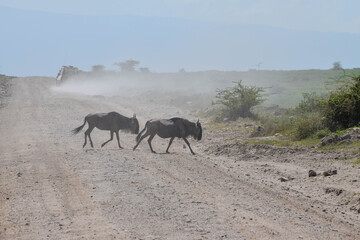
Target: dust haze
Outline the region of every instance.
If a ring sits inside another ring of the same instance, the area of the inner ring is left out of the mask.
[[[53,88],[54,91],[57,91],[103,98],[131,98],[144,101],[160,102],[166,104],[193,110],[203,108],[211,105],[216,93],[216,89],[221,88],[223,84],[213,81],[209,81],[209,77],[198,76],[192,73],[146,73],[134,72],[130,73],[116,72],[109,71],[100,73],[92,72],[84,72],[75,75],[62,81],[60,85]]]
[[[343,74],[342,71],[326,70],[301,70],[293,71],[259,70],[251,69],[247,71],[218,71],[214,70],[195,72],[188,72],[182,71],[171,73],[155,73],[151,72],[145,73],[136,71],[130,72],[102,71],[98,72],[82,72],[64,80],[60,85],[54,88],[56,91],[60,91],[91,96],[101,96],[106,98],[113,97],[129,97],[147,100],[155,101],[156,99],[160,102],[196,110],[210,107],[214,101],[217,91],[234,86],[234,82],[241,80],[244,85],[260,87],[265,88],[264,97],[267,101],[262,104],[268,106],[272,106],[277,105],[283,108],[288,108],[295,107],[303,98],[302,94],[308,92],[316,92],[320,94],[326,93],[334,87],[328,84],[331,79],[338,79]]]

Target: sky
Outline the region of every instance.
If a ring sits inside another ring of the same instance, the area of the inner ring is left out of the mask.
[[[144,66],[158,72],[175,71],[184,68],[189,71],[220,70],[229,70],[241,71],[261,65],[264,69],[286,69],[328,68],[335,61],[340,61],[345,68],[360,67],[360,63],[356,58],[360,52],[360,47],[356,44],[360,36],[360,1],[354,0],[170,0],[104,0],[100,1],[90,0],[51,0],[0,0],[0,29],[4,33],[0,39],[0,73],[19,76],[32,75],[56,75],[55,71],[63,65],[73,65],[88,69],[93,65],[102,64],[109,68],[115,68],[113,63],[130,59],[138,60]],[[317,51],[311,62],[308,55]],[[57,37],[55,26],[62,35]],[[310,38],[314,36],[313,43]],[[338,47],[338,52],[333,50]]]
[[[274,27],[301,30],[309,30],[331,32],[343,32],[360,34],[360,15],[358,11],[360,8],[360,1],[354,0],[150,0],[56,0],[49,1],[47,0],[0,0],[0,6],[5,6],[30,10],[37,10],[47,12],[62,13],[87,16],[92,15],[127,15],[171,17],[196,20],[237,24],[241,23],[246,24],[262,24]]]

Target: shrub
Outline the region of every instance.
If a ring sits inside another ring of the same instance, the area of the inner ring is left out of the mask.
[[[294,125],[294,117],[284,116],[268,116],[261,115],[260,114],[259,119],[262,125],[265,129],[265,135],[273,135],[277,133],[284,133],[289,131]]]
[[[350,79],[352,84],[338,89],[332,93],[326,103],[324,115],[326,120],[326,124],[331,131],[335,131],[340,129],[344,129],[355,126],[360,122],[360,75],[354,76]]]
[[[300,118],[298,123],[296,124],[295,131],[295,137],[297,140],[301,140],[310,137],[314,135],[319,131],[324,129],[324,125],[319,114],[312,114],[308,115],[305,115],[301,118]]]
[[[325,137],[326,135],[330,135],[331,133],[331,131],[329,129],[325,128],[326,129],[322,129],[316,132],[315,134],[316,138],[320,139]]]
[[[286,133],[292,136],[297,140],[301,140],[310,137],[322,138],[332,132],[342,130],[359,125],[360,121],[360,75],[342,78],[338,83],[343,86],[334,91],[328,96],[320,96],[315,93],[303,93],[303,99],[298,106],[293,109],[287,111],[286,114],[280,117],[261,117],[260,119],[266,130],[266,134],[272,134],[276,132]]]
[[[241,80],[233,83],[237,83],[234,87],[223,90],[217,90],[216,100],[217,99],[216,103],[224,105],[226,109],[223,109],[223,115],[231,120],[235,120],[239,117],[254,117],[253,113],[250,112],[251,108],[264,102],[266,100],[262,96],[264,89],[260,87],[252,86],[244,86]]]
[[[310,92],[312,93],[304,93],[302,94],[303,98],[302,100],[293,110],[289,111],[289,113],[298,114],[313,113],[318,112],[322,112],[326,104],[326,97],[324,96],[318,95],[314,92]]]
[[[330,132],[325,126],[321,116],[320,112],[316,113],[312,113],[300,114],[292,116],[288,115],[278,116],[260,116],[260,120],[262,125],[265,129],[265,135],[272,135],[276,133],[281,133],[289,136],[295,140],[301,140],[310,137],[315,136],[320,139],[322,134],[324,136]]]

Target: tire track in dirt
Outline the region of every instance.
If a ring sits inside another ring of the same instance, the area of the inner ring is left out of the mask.
[[[324,214],[318,212],[314,210],[305,210],[303,203],[299,202],[293,198],[280,196],[278,193],[254,185],[230,175],[225,172],[208,165],[204,161],[201,157],[192,158],[184,157],[180,159],[168,157],[160,163],[156,160],[146,165],[155,172],[153,174],[162,176],[166,179],[172,179],[179,188],[185,188],[200,199],[212,199],[212,202],[219,208],[225,208],[222,214],[229,215],[229,219],[234,215],[232,210],[236,209],[237,213],[239,217],[246,216],[247,219],[257,219],[258,223],[248,224],[247,228],[254,229],[248,236],[254,236],[259,239],[273,234],[278,239],[288,239],[289,237],[300,236],[308,238],[326,239],[337,234],[339,238],[350,239],[359,237],[359,233],[355,232],[345,224],[328,217]],[[237,219],[233,225],[246,225],[242,219]],[[307,233],[306,229],[314,228],[317,224],[318,233],[311,232]],[[298,226],[296,231],[294,226]]]
[[[75,174],[70,172],[61,162],[63,153],[52,144],[54,141],[51,134],[51,113],[46,106],[49,97],[43,94],[50,94],[45,87],[49,86],[47,81],[43,81],[39,84],[38,79],[22,79],[14,79],[14,89],[12,100],[7,108],[2,110],[1,114],[7,117],[2,119],[4,128],[0,130],[8,139],[2,138],[0,148],[6,156],[2,156],[4,171],[1,171],[1,191],[7,196],[5,200],[1,198],[2,204],[1,216],[6,216],[1,222],[2,229],[0,233],[1,239],[11,239],[15,238],[32,239],[53,238],[51,239],[65,238],[71,235],[75,237],[98,238],[104,239],[122,236],[103,220],[101,213],[93,203],[81,180]]]
[[[60,239],[64,238],[109,239],[295,239],[356,239],[360,233],[336,218],[331,218],[316,210],[311,210],[309,202],[277,192],[254,181],[250,182],[221,162],[228,160],[223,157],[208,156],[201,150],[206,142],[195,143],[190,141],[194,150],[198,155],[192,156],[187,148],[183,149],[183,141],[174,141],[169,154],[152,154],[145,140],[136,151],[132,151],[135,141],[135,135],[121,133],[120,138],[125,149],[119,151],[114,141],[100,149],[100,144],[109,138],[108,132],[96,130],[92,135],[96,149],[82,148],[84,135],[71,136],[70,130],[82,124],[84,116],[91,112],[105,112],[113,110],[132,115],[132,110],[123,108],[119,103],[104,99],[96,99],[86,96],[79,96],[49,91],[51,84],[48,79],[32,78],[15,79],[14,94],[8,107],[0,110],[1,118],[0,130],[5,135],[0,140],[0,159],[2,167],[0,171],[0,192],[5,198],[0,198],[0,239],[7,239]],[[146,121],[141,116],[162,116],[166,115],[161,108],[157,109],[150,106],[140,108],[148,110],[140,115],[141,129]],[[165,151],[168,141],[157,138],[153,142],[154,150]],[[136,106],[135,100],[128,106]]]

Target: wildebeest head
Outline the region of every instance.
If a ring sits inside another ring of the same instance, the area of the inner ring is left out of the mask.
[[[130,129],[131,133],[136,134],[140,133],[139,132],[139,124],[135,114],[134,114],[130,121]]]
[[[190,123],[192,127],[190,128],[191,130],[189,131],[189,135],[190,135],[195,138],[194,139],[198,140],[198,141],[202,139],[202,128],[200,123],[199,120],[198,120],[196,124],[192,122]]]

